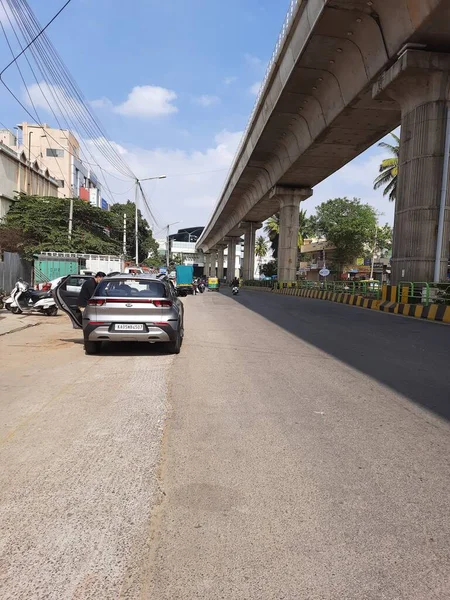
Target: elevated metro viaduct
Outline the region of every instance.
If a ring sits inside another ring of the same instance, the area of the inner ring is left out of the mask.
[[[311,196],[312,188],[401,124],[401,139],[391,280],[432,281],[437,277],[444,280],[447,272],[450,217],[447,165],[448,161],[450,79],[450,0],[293,0],[258,99],[215,210],[196,246],[207,254],[218,255],[219,273],[223,271],[223,248],[227,243],[229,256],[233,256],[241,236],[245,234],[244,277],[251,278],[253,271],[255,232],[262,222],[276,212],[280,212],[279,281],[295,280],[299,205]]]

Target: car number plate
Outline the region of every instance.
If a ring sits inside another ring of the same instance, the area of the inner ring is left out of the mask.
[[[126,331],[143,331],[144,329],[144,325],[142,324],[115,324],[115,330]]]

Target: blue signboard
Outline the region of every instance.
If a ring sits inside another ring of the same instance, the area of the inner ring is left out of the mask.
[[[110,209],[109,208],[109,206],[106,200],[102,198],[101,201],[101,209],[106,210]]]

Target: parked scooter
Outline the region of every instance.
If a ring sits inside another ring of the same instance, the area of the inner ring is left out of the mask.
[[[50,291],[36,291],[31,288],[29,284],[20,278],[16,283],[9,297],[4,300],[5,309],[6,308],[16,315],[24,312],[29,313],[35,311],[48,316],[56,316],[58,309]]]
[[[205,284],[202,282],[201,281],[198,285],[198,291],[202,294],[204,293],[205,289]]]
[[[233,286],[232,289],[232,294],[234,295],[238,295],[239,293],[239,287],[237,286]]]

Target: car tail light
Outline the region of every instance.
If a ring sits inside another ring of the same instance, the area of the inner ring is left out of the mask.
[[[104,299],[92,299],[88,300],[88,305],[91,306],[103,306],[106,302],[106,300]]]
[[[154,302],[155,307],[172,307],[172,301],[168,300],[154,300],[153,304]]]
[[[51,283],[49,282],[45,283],[44,283],[41,288],[42,291],[49,291],[51,288]]]

